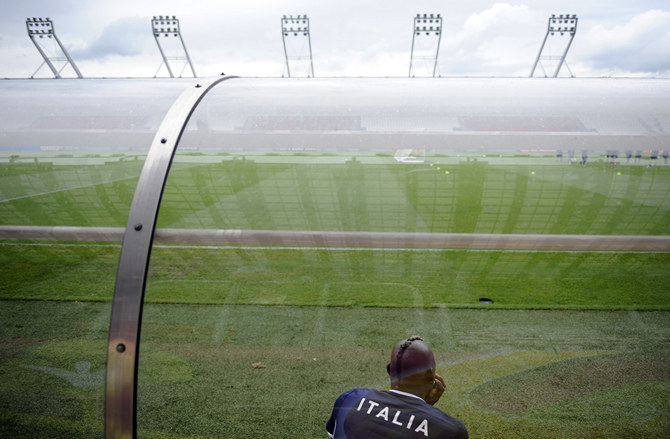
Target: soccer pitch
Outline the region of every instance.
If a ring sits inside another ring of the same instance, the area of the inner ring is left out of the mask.
[[[140,437],[325,437],[324,425],[336,396],[352,387],[388,387],[385,369],[389,349],[398,340],[418,333],[433,347],[448,388],[438,407],[463,420],[473,437],[497,438],[630,437],[665,437],[670,429],[669,403],[670,317],[670,254],[662,252],[527,251],[441,249],[291,248],[287,247],[160,245],[154,247],[147,287],[139,377],[138,426]],[[399,164],[389,154],[312,156],[308,154],[227,155],[179,154],[166,186],[158,228],[382,232],[592,235],[664,235],[670,217],[670,169],[632,162],[611,166],[603,156],[583,166],[551,157],[473,156],[432,156],[425,163]],[[85,437],[102,436],[106,340],[119,246],[113,243],[0,242],[0,353],[0,431],[6,436]],[[18,159],[4,165],[0,188],[0,225],[123,227],[143,160],[125,156]]]
[[[646,168],[647,161],[612,166],[603,158],[583,166],[557,161],[554,157],[474,156],[427,156],[429,163],[399,164],[389,155],[332,155],[326,156],[303,154],[226,155],[185,154],[176,158],[169,177],[157,227],[277,230],[371,231],[451,233],[543,233],[589,235],[665,235],[670,203],[667,166]],[[19,225],[125,226],[129,206],[143,161],[142,157],[66,157],[28,159],[5,164],[2,178],[0,224]]]

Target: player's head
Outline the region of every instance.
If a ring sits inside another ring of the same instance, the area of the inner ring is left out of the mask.
[[[420,337],[414,336],[397,343],[392,350],[390,363],[388,364],[387,370],[393,383],[424,372],[434,370],[436,367],[434,356],[431,350],[423,341]]]

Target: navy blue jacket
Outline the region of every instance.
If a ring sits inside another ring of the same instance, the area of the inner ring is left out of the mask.
[[[426,403],[423,399],[411,394],[394,390],[387,391],[359,388],[344,393],[336,400],[331,417],[326,425],[326,430],[331,437],[337,439],[393,439],[420,438],[443,439],[468,439],[468,433],[463,423],[457,419]]]

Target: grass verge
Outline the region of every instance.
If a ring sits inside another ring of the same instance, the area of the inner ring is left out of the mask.
[[[666,331],[670,323],[669,312],[474,310],[395,308],[366,308],[148,304],[145,313],[139,380],[138,426],[141,437],[191,438],[324,437],[324,425],[336,396],[351,387],[388,387],[385,369],[390,345],[409,334],[422,334],[435,349],[439,372],[446,378],[448,389],[438,407],[464,420],[474,438],[533,438],[551,439],[572,437],[599,438],[633,434],[647,438],[664,437],[670,420],[667,393],[670,380],[666,366],[670,349]],[[86,437],[102,435],[104,363],[109,304],[64,302],[0,301],[0,346],[0,414],[3,436]],[[27,315],[38,324],[25,325]],[[73,372],[68,377],[55,371]]]
[[[670,309],[670,303],[665,292],[670,290],[670,253],[529,252],[507,251],[338,250],[179,247],[157,247],[153,250],[146,296],[148,302],[173,303],[391,307],[464,307],[562,309]],[[58,245],[30,245],[0,244],[0,298],[11,299],[111,301],[120,249],[116,246]],[[481,303],[482,298],[490,299],[493,303]]]

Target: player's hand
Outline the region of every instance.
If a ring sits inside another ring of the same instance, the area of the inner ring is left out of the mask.
[[[438,402],[440,398],[445,390],[446,385],[444,380],[441,376],[436,374],[435,377],[432,389],[430,391],[426,399],[426,402],[431,405],[433,405]]]

